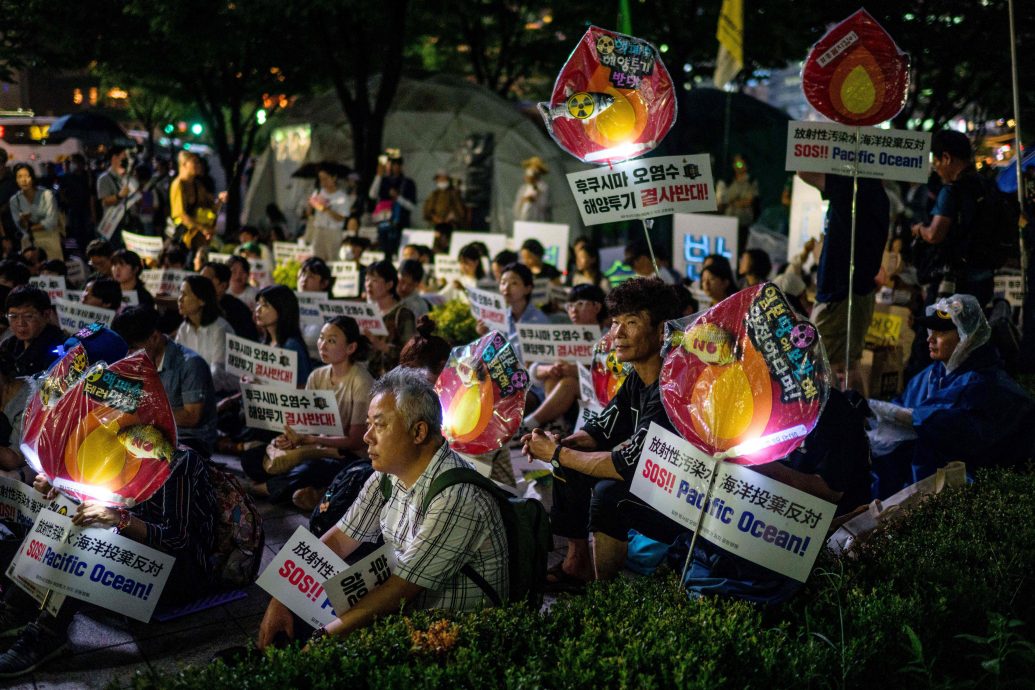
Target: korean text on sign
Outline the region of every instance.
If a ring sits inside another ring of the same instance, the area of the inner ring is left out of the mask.
[[[393,566],[391,546],[385,544],[357,563],[323,583],[335,611],[339,615],[353,606],[364,596],[388,580]]]
[[[332,390],[287,389],[280,387],[242,384],[242,400],[247,426],[281,432],[287,425],[300,434],[319,434],[339,436],[343,434],[340,412]]]
[[[509,310],[502,296],[496,293],[474,288],[468,288],[467,292],[469,299],[471,310],[475,318],[481,321],[489,328],[505,333],[510,333],[510,317]]]
[[[601,336],[599,327],[594,325],[587,326],[542,324],[516,324],[522,355],[526,361],[546,362],[565,361],[592,363],[594,347]]]
[[[298,354],[292,350],[262,345],[228,333],[226,337],[226,370],[234,375],[251,377],[259,381],[294,388],[297,384],[297,362]]]
[[[305,528],[300,525],[256,581],[258,585],[311,626],[317,627],[331,623],[337,616],[323,584],[346,567],[345,562]]]
[[[381,336],[387,336],[388,332],[381,313],[376,305],[365,302],[338,300],[325,300],[318,305],[324,319],[328,320],[336,316],[349,316],[355,319],[361,331],[370,335]]]
[[[114,310],[82,304],[65,299],[54,300],[54,305],[57,313],[60,326],[63,330],[69,333],[75,333],[93,323],[99,323],[109,328],[116,313]]]

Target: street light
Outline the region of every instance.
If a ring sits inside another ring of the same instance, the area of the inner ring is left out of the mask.
[[[204,128],[201,123],[196,122],[191,125],[190,129],[191,133],[195,136],[199,136],[203,134]]]

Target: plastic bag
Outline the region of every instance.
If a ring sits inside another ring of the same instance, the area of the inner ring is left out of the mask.
[[[798,447],[816,425],[830,390],[831,370],[815,327],[794,313],[780,289],[769,282],[740,291],[690,321],[677,321],[667,332],[660,380],[662,401],[669,418],[683,437],[709,455],[748,465],[760,464],[783,458]]]
[[[111,507],[130,507],[151,497],[162,485],[173,470],[176,430],[173,413],[155,367],[142,350],[109,365],[101,361],[83,369],[86,359],[81,346],[76,346],[52,367],[43,378],[26,411],[21,449],[32,467],[45,475],[53,486],[75,500],[92,500]]]
[[[443,433],[455,451],[477,455],[497,450],[514,436],[522,420],[530,374],[522,366],[508,339],[497,331],[491,331],[480,339],[452,350],[448,362],[437,380],[435,388],[443,410]]]
[[[591,369],[591,375],[596,396],[598,401],[602,406],[606,406],[618,391],[632,368],[631,364],[618,361],[613,345],[613,340],[610,332],[606,332],[595,346]]]
[[[591,26],[582,37],[557,77],[549,102],[538,105],[548,131],[560,147],[583,162],[598,163],[616,163],[645,154],[655,148],[665,137],[675,121],[677,109],[672,80],[655,47],[644,40]]]
[[[909,89],[909,56],[901,50],[880,24],[865,10],[861,9],[828,31],[811,49],[802,69],[802,88],[807,101],[819,112],[833,121],[848,125],[871,126],[894,118],[905,105]]]

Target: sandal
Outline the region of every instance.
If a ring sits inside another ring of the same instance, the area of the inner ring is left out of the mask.
[[[583,593],[588,582],[570,574],[564,571],[561,564],[557,564],[547,570],[544,586],[544,592],[549,593]]]

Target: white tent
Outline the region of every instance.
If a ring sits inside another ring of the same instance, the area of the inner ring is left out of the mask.
[[[576,204],[564,174],[581,169],[579,161],[564,153],[537,125],[513,105],[485,88],[453,78],[438,76],[424,81],[402,80],[385,124],[383,146],[400,149],[405,161],[405,173],[416,182],[419,206],[433,189],[433,172],[443,167],[455,178],[463,178],[464,167],[459,155],[466,136],[491,132],[494,136],[492,199],[489,221],[491,231],[511,234],[513,224],[512,205],[523,175],[520,162],[536,154],[548,164],[553,222],[569,224],[572,238],[584,233]],[[351,164],[353,159],[348,126],[336,97],[330,93],[295,105],[282,120],[283,124],[272,133],[270,146],[259,158],[245,200],[245,223],[255,224],[263,216],[266,205],[274,201],[294,225],[303,202],[313,188],[313,180],[290,178],[302,163],[332,160]],[[413,227],[426,226],[419,212],[413,216]]]

